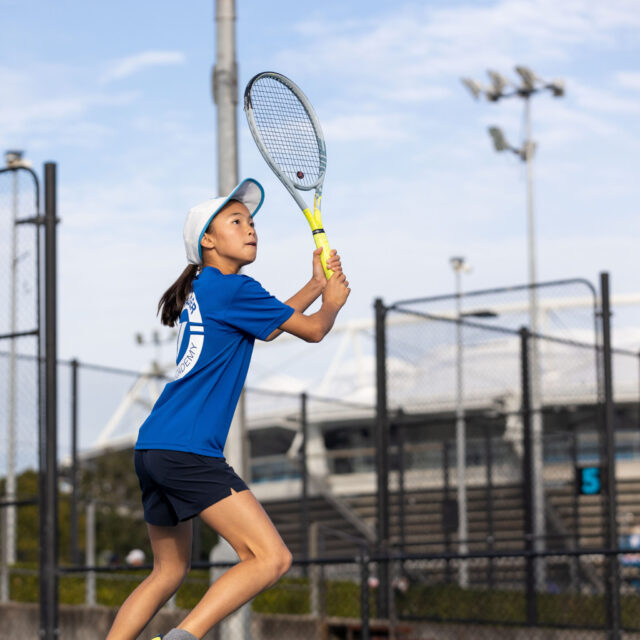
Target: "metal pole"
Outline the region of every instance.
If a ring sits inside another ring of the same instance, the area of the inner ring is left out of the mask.
[[[71,424],[71,480],[72,490],[71,494],[70,533],[70,548],[71,562],[75,564],[80,562],[78,542],[78,489],[77,484],[78,480],[77,467],[78,463],[77,454],[78,410],[78,361],[74,358],[71,362]]]
[[[640,426],[640,353],[639,351],[637,355],[638,357],[638,387],[639,385],[638,394],[638,407],[637,411],[638,419],[638,426]]]
[[[579,500],[576,474],[574,472],[574,481],[572,507],[572,517],[574,530],[573,533],[573,543],[574,549],[578,549],[580,545],[580,529]],[[570,450],[573,470],[576,470],[578,463],[578,424],[573,422],[570,434],[571,439]],[[579,588],[580,570],[580,558],[577,556],[571,560],[571,586],[573,591],[577,593]]]
[[[307,411],[307,394],[303,392],[300,398],[300,422],[302,437],[302,441],[300,453],[301,467],[301,485],[302,493],[301,516],[301,531],[302,555],[305,559],[310,557],[309,540],[310,517],[309,510],[308,479],[307,444],[308,434]],[[307,574],[307,565],[304,565],[304,570],[306,576]]]
[[[529,341],[530,337],[529,331],[523,327],[520,331],[521,342],[520,346],[521,360],[521,384],[523,433],[524,445],[522,477],[524,506],[526,550],[531,553],[535,550],[534,531],[535,512],[533,501],[533,483],[536,477],[533,472],[532,461],[532,440],[531,399],[530,394],[531,382],[529,361],[530,357]],[[532,556],[528,555],[526,561],[526,616],[528,625],[535,625],[537,621],[536,572],[537,564]]]
[[[40,636],[45,640],[55,640],[58,635],[58,525],[57,502],[57,365],[56,288],[56,225],[57,221],[56,208],[56,163],[45,163],[45,358],[45,413],[44,430],[40,435],[40,568]]]
[[[457,356],[456,361],[456,443],[457,465],[458,522],[458,553],[465,556],[468,552],[467,494],[466,489],[466,430],[463,400],[463,357],[461,300],[462,296],[462,264],[459,268],[454,268],[456,283],[456,314],[457,318],[456,327]],[[465,559],[459,562],[458,579],[459,585],[464,588],[468,586],[468,563]]]
[[[494,550],[494,539],[495,535],[494,526],[493,476],[493,456],[490,426],[486,424],[485,431],[486,477],[487,524],[488,530],[488,535],[487,539],[489,552]],[[494,588],[494,558],[488,558],[488,583],[490,588]]]
[[[8,546],[4,543],[0,550],[1,559],[0,560],[0,602],[7,603],[10,598],[10,578],[8,560],[7,561]],[[7,527],[6,522],[7,520],[6,507],[0,507],[0,535],[2,536],[2,540],[6,540],[6,535]]]
[[[7,501],[16,501],[15,453],[16,445],[16,339],[11,337],[8,379],[8,438],[7,473],[5,491]],[[12,212],[12,235],[10,268],[11,272],[10,307],[10,334],[16,333],[17,329],[17,266],[18,260],[17,249],[17,225],[19,202],[19,183],[18,170],[13,170]],[[17,514],[15,505],[10,505],[5,508],[7,521],[6,536],[3,542],[6,547],[6,558],[9,565],[16,564],[16,518]]]
[[[545,548],[545,504],[543,466],[543,426],[541,392],[539,340],[535,337],[538,333],[538,315],[535,232],[533,174],[534,143],[532,139],[530,103],[530,95],[526,95],[524,100],[525,108],[525,122],[526,138],[524,142],[524,154],[526,163],[527,185],[527,205],[529,292],[530,331],[534,336],[530,343],[531,352],[530,359],[531,402],[532,416],[532,429],[533,439],[532,448],[534,483],[533,492],[535,549],[542,552]],[[537,570],[538,588],[543,589],[546,581],[544,559],[539,557]]]
[[[388,432],[386,359],[386,309],[381,298],[377,298],[375,301],[376,367],[377,397],[376,424],[376,433],[377,501],[377,544],[379,554],[388,553],[389,531],[388,486],[388,447],[389,443]],[[379,569],[378,608],[377,613],[378,618],[386,618],[388,614],[388,601],[389,567],[387,562],[379,562]]]
[[[611,341],[609,278],[609,273],[600,273],[603,337],[603,363],[605,402],[605,439],[606,452],[604,480],[606,489],[607,505],[607,544],[610,549],[617,548],[618,542],[617,511],[617,489],[616,484],[614,416],[613,383]],[[619,559],[617,555],[612,555],[607,557],[607,614],[610,640],[618,640],[620,636],[620,590]]]
[[[450,495],[449,492],[449,472],[450,468],[449,455],[449,443],[446,439],[442,441],[443,455],[443,501],[448,504]],[[449,528],[443,520],[445,551],[448,555],[451,550],[451,545]],[[449,557],[447,557],[445,567],[445,583],[447,584],[451,583],[451,561]]]
[[[238,74],[235,47],[235,0],[215,0],[216,42],[216,61],[213,69],[212,88],[217,117],[217,156],[218,194],[223,195],[229,194],[238,182],[238,151],[237,132]],[[235,468],[236,472],[250,483],[249,443],[246,422],[246,402],[244,389],[238,401],[227,441],[225,452]]]
[[[406,471],[405,450],[405,442],[406,438],[405,431],[405,425],[400,421],[397,425],[398,468],[398,504],[399,526],[400,550],[402,554],[406,554],[406,524],[405,501],[406,496],[405,489],[405,475]],[[404,571],[404,561],[402,561],[402,566]]]
[[[370,640],[370,617],[369,594],[369,557],[366,547],[363,546],[359,559],[360,567],[361,597],[361,640]]]
[[[319,565],[314,563],[310,567],[310,606],[311,614],[316,620],[318,629],[319,629],[321,620],[320,573]],[[315,521],[310,526],[309,537],[310,551],[314,558],[318,558],[319,554],[319,523]]]
[[[95,519],[95,501],[89,500],[86,506],[86,525],[85,538],[86,542],[85,557],[86,566],[92,567],[96,566],[95,531],[96,524]],[[86,575],[85,590],[85,603],[88,605],[96,605],[96,578],[95,571],[89,570]]]
[[[221,195],[230,193],[238,181],[237,127],[238,75],[235,48],[235,0],[216,0],[216,63],[213,70],[213,96],[217,111],[218,186]]]

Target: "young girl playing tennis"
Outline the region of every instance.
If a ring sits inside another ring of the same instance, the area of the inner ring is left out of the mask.
[[[334,274],[327,282],[320,261],[321,248],[314,251],[312,279],[284,304],[272,296],[256,281],[238,271],[256,259],[257,236],[252,218],[263,203],[264,189],[253,179],[242,181],[229,196],[210,200],[189,210],[184,228],[184,240],[189,266],[162,297],[158,306],[163,325],[179,325],[176,380],[167,385],[141,428],[135,450],[135,466],[142,491],[143,508],[154,556],[153,571],[122,604],[106,640],[134,640],[161,606],[174,594],[189,571],[191,548],[191,518],[199,516],[232,545],[241,560],[218,579],[179,626],[164,636],[164,640],[190,640],[202,638],[212,626],[276,581],[288,570],[292,556],[260,504],[223,458],[223,450],[235,407],[245,380],[255,338],[270,342],[284,331],[310,342],[318,342],[329,332],[350,291],[337,254],[333,250],[327,264]],[[315,314],[302,314],[320,295],[323,303]]]

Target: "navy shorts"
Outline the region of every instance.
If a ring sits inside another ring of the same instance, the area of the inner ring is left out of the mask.
[[[159,526],[175,526],[180,522],[194,517],[208,507],[222,499],[231,495],[231,488],[237,492],[248,490],[247,486],[223,458],[170,450],[135,450],[135,468],[141,488],[145,522]]]

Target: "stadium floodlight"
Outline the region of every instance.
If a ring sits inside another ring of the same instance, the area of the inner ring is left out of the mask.
[[[493,126],[488,129],[490,135],[493,141],[494,147],[496,151],[500,152],[508,150],[513,150],[513,148],[507,141],[501,129],[497,127]]]
[[[31,163],[24,159],[24,152],[20,150],[10,150],[5,152],[6,167],[11,169],[22,168],[31,168]]]
[[[484,90],[480,83],[470,78],[461,78],[461,81],[463,84],[469,91],[475,99],[478,99],[480,95]]]
[[[519,156],[523,161],[527,161],[532,158],[536,148],[536,143],[527,139],[520,148],[514,147],[508,143],[501,129],[497,127],[489,127],[488,131],[493,141],[494,147],[497,152],[507,151],[511,151]]]
[[[535,91],[535,84],[539,79],[536,73],[527,67],[523,66],[516,66],[515,69],[522,79],[523,85],[522,89],[527,93],[531,93]]]
[[[487,72],[491,80],[491,91],[487,91],[487,98],[491,101],[498,101],[504,94],[504,90],[510,83],[506,78],[497,72],[489,69]]]
[[[452,267],[455,272],[470,272],[471,270],[470,266],[469,266],[464,257],[450,257],[450,263]]]
[[[550,89],[554,97],[563,97],[565,93],[565,84],[563,79],[554,79],[545,87]]]

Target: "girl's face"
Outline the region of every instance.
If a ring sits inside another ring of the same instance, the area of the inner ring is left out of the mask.
[[[257,253],[257,236],[253,220],[245,205],[237,201],[231,201],[215,216],[201,240],[204,266],[215,266],[224,274],[237,273],[241,267],[251,263],[255,260]]]

